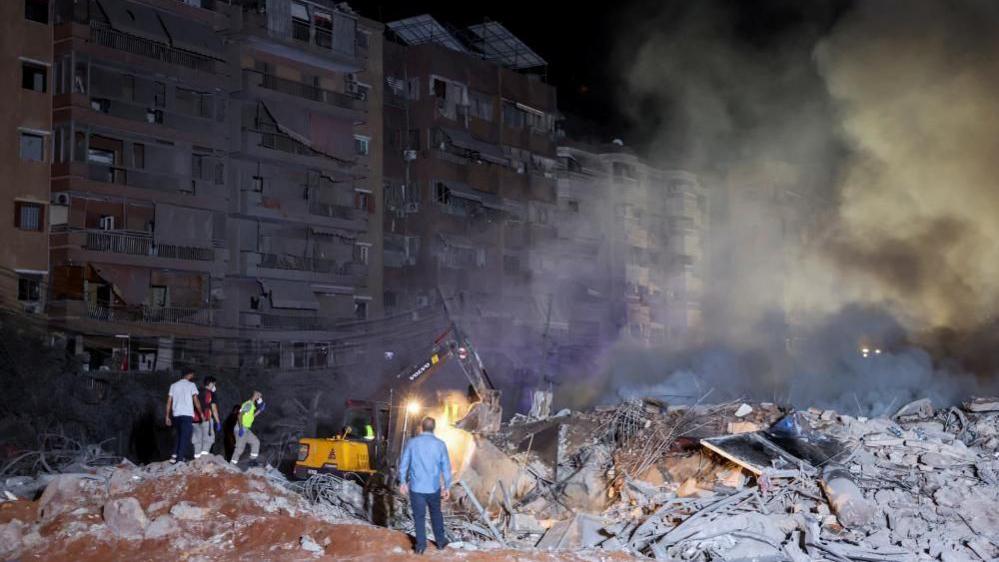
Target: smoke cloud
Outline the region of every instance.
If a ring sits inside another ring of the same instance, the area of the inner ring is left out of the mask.
[[[712,400],[740,396],[876,413],[926,394],[943,403],[995,388],[994,363],[981,357],[990,348],[998,295],[994,289],[999,267],[999,95],[999,77],[994,60],[999,51],[999,5],[987,0],[893,2],[755,4],[708,2],[640,6],[628,26],[630,39],[620,47],[626,87],[623,106],[630,108],[637,138],[647,140],[652,160],[663,167],[681,167],[701,174],[713,192],[705,310],[707,344],[679,355],[617,347],[605,365],[603,397],[651,393],[696,399],[713,388]],[[857,350],[865,341],[884,349],[880,356],[864,358]]]

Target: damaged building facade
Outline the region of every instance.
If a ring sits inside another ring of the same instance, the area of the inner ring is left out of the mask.
[[[319,370],[345,368],[383,352],[399,352],[392,365],[406,360],[407,346],[425,348],[424,332],[408,334],[411,343],[385,343],[379,328],[444,298],[451,316],[471,333],[491,370],[517,391],[507,395],[526,403],[531,389],[590,363],[606,345],[623,337],[638,344],[658,346],[689,341],[698,334],[704,202],[703,186],[690,174],[655,169],[618,144],[594,146],[572,142],[560,130],[555,88],[543,79],[547,62],[497,21],[455,30],[425,15],[382,25],[332,1],[174,2],[151,0],[40,1],[22,25],[48,29],[52,41],[30,34],[39,47],[15,61],[24,81],[17,95],[34,100],[7,130],[27,134],[24,150],[38,152],[39,161],[18,158],[10,172],[27,191],[7,197],[15,208],[4,293],[22,309],[48,313],[52,325],[91,369],[159,370],[187,364],[235,369]]]
[[[69,336],[74,352],[89,354],[90,367],[129,370],[169,369],[177,362],[235,368],[323,369],[334,365],[331,335],[339,324],[380,312],[380,268],[368,268],[369,256],[380,253],[380,220],[371,218],[377,205],[371,186],[380,184],[378,168],[369,165],[381,147],[366,117],[377,96],[358,81],[369,73],[367,55],[381,28],[330,2],[185,3],[90,0],[54,3],[55,57],[52,74],[53,104],[51,279],[48,304],[53,324]]]

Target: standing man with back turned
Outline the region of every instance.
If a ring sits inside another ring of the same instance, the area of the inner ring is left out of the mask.
[[[201,405],[198,399],[198,389],[192,381],[194,377],[194,369],[184,369],[182,378],[170,386],[167,399],[165,421],[166,425],[175,427],[177,432],[177,441],[174,453],[171,457],[171,462],[191,460],[194,456],[187,452],[193,450],[192,438],[194,414],[196,410],[199,417],[203,417]]]
[[[435,419],[428,416],[421,421],[421,433],[407,442],[400,463],[400,494],[409,495],[414,520],[416,539],[415,551],[421,555],[426,549],[426,532],[425,518],[428,507],[437,548],[442,550],[448,543],[444,529],[441,502],[450,498],[451,468],[446,444],[434,435]]]

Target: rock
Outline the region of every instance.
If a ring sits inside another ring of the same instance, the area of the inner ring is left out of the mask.
[[[300,539],[300,545],[303,550],[314,553],[320,554],[325,552],[325,549],[320,545],[314,541],[311,537],[307,535],[303,535]]]
[[[22,539],[22,543],[25,548],[32,548],[38,546],[42,544],[44,540],[40,534],[37,530],[32,530],[32,531],[24,535]]]
[[[205,508],[195,506],[189,502],[183,501],[174,505],[170,510],[170,514],[177,519],[182,520],[200,520],[206,517],[209,510]]]
[[[0,524],[0,557],[5,559],[21,550],[23,543],[25,524],[19,520],[14,519],[5,524]]]
[[[119,467],[114,469],[109,480],[108,486],[108,490],[111,495],[117,495],[122,494],[130,490],[133,484],[141,480],[141,478],[135,474],[131,468],[123,467]]]
[[[145,539],[157,539],[165,537],[179,531],[179,527],[176,520],[171,515],[163,514],[152,521],[146,529],[145,534]]]
[[[76,507],[77,500],[82,491],[83,477],[77,474],[65,474],[56,476],[48,485],[38,501],[38,508],[39,518],[43,521],[49,521],[61,513],[68,511]]]
[[[837,416],[837,412],[833,410],[824,410],[820,416],[820,420],[825,421],[831,421],[835,420]]]
[[[140,539],[144,537],[145,531],[149,524],[149,521],[137,499],[133,497],[124,497],[111,500],[103,507],[103,518],[109,530],[119,537],[131,539]]]
[[[753,408],[749,405],[745,403],[742,403],[735,412],[734,415],[735,417],[740,418],[744,417],[749,414],[753,412]]]

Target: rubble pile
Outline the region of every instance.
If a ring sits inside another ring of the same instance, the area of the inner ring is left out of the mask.
[[[938,412],[927,399],[904,406],[894,417],[869,419],[828,410],[792,411],[767,403],[753,405],[738,403],[673,407],[651,400],[629,402],[613,407],[540,419],[518,417],[488,442],[480,438],[480,445],[501,449],[511,467],[500,467],[495,459],[472,464],[470,471],[483,522],[495,528],[505,544],[556,550],[592,548],[661,560],[828,560],[841,561],[995,560],[999,552],[999,399],[979,398]]]
[[[153,463],[140,468],[126,461],[115,466],[81,467],[79,472],[32,477],[13,477],[0,480],[0,560],[63,562],[90,562],[118,560],[215,562],[219,560],[344,561],[420,560],[412,552],[412,541],[404,533],[375,526],[354,515],[365,513],[364,495],[356,483],[331,477],[304,482],[288,482],[281,474],[266,466],[242,471],[217,456],[208,455],[186,464]],[[516,556],[525,562],[611,561],[628,559],[623,555],[505,551],[499,544],[460,544],[436,555],[442,560],[459,558],[471,562],[495,562]],[[30,491],[43,490],[36,501]],[[27,493],[20,497],[14,491]]]

